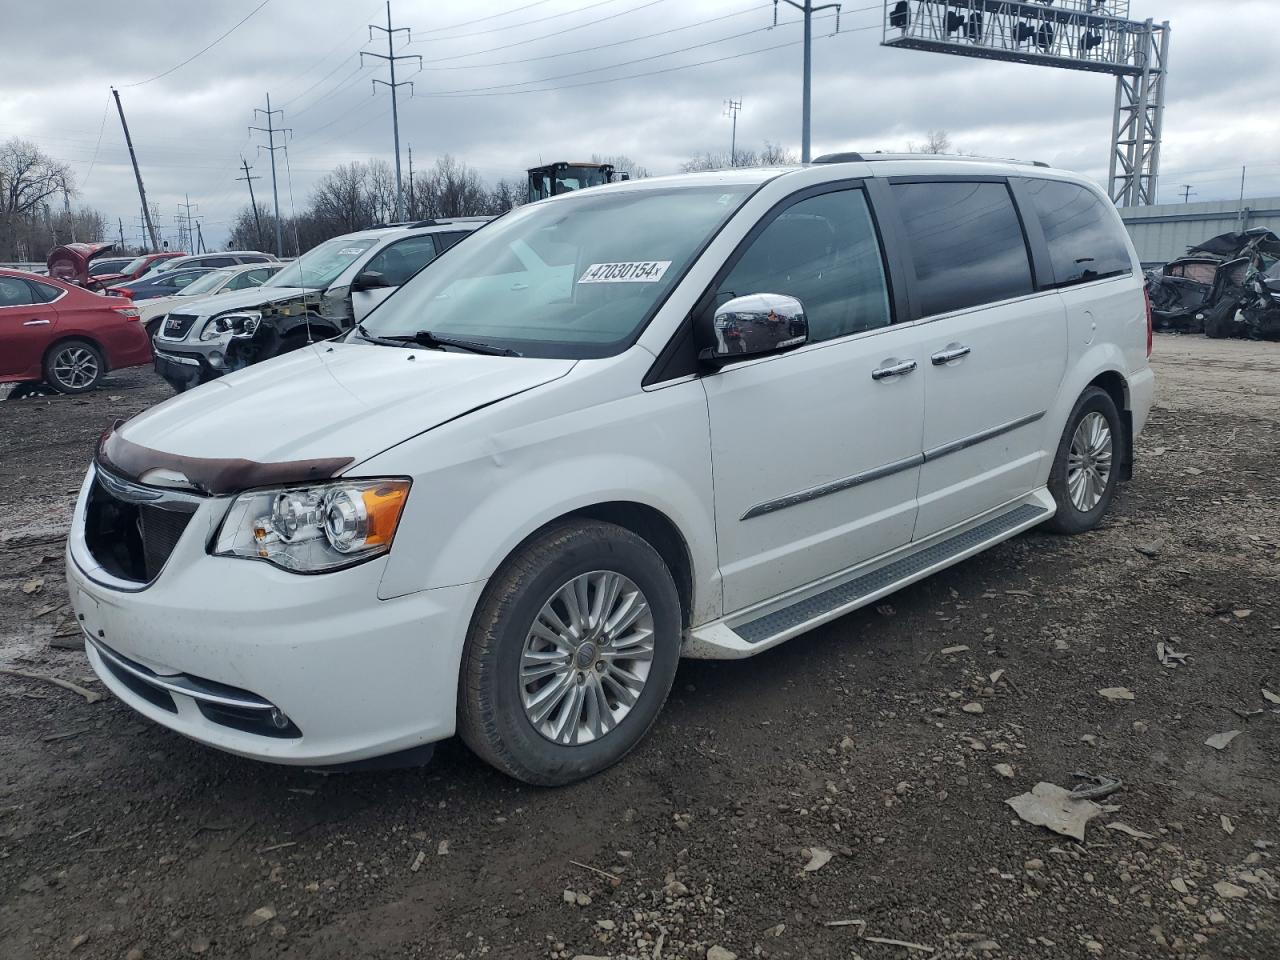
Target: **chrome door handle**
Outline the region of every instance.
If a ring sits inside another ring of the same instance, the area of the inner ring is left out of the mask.
[[[873,380],[878,381],[908,374],[917,368],[917,364],[915,360],[909,359],[887,366],[872,370],[872,376]]]
[[[971,348],[967,346],[960,346],[941,351],[932,355],[931,360],[932,364],[936,366],[943,365],[947,363],[964,357],[970,354]]]
[[[22,326],[50,325],[51,321],[44,319],[33,319],[24,322]]]

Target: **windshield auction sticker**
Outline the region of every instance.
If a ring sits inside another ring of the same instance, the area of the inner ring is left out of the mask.
[[[672,261],[639,261],[632,262],[597,263],[589,265],[578,281],[579,284],[594,283],[651,282],[660,280]]]

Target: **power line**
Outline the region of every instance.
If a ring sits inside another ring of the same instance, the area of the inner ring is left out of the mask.
[[[551,0],[535,0],[535,1],[503,12],[456,23],[446,26],[420,31],[422,33],[431,33],[442,32],[496,19],[538,6],[544,5]]]
[[[535,62],[602,50],[664,36],[717,22],[742,16],[746,14],[768,8],[770,4],[766,3],[751,6],[735,12],[644,35],[559,53],[478,64],[467,64],[442,67],[432,66],[423,68],[426,72],[478,69]],[[472,55],[494,51],[475,51]],[[458,59],[458,57],[443,59]]]
[[[112,100],[112,95],[108,93],[101,120],[100,127],[92,158],[89,163],[82,186],[86,186],[93,171],[101,144],[107,117]]]
[[[804,43],[802,38],[735,54],[698,61],[691,63],[615,77],[534,89],[491,91],[479,88],[449,93],[427,93],[418,96],[421,98],[459,98],[497,96],[550,92],[605,84],[660,75],[733,60],[795,46]],[[882,29],[882,25],[878,23],[842,30],[841,35],[868,30]],[[834,34],[816,38],[829,39]]]
[[[462,34],[458,34],[446,37],[429,37],[413,42],[417,43],[436,42],[441,42],[489,34],[531,25],[565,17],[600,7],[620,2],[622,0],[596,0],[596,2],[571,10],[513,24]]]
[[[126,87],[134,87],[155,81],[169,75],[198,58],[224,39],[246,22],[270,2],[270,0],[263,0],[260,4],[228,30],[189,58],[162,73],[142,81],[122,85]]]

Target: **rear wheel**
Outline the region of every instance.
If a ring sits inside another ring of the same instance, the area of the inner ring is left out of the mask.
[[[60,393],[69,394],[83,393],[97,386],[105,372],[105,364],[101,353],[97,347],[86,340],[67,340],[54,346],[45,357],[43,368],[46,381]]]
[[[630,531],[612,524],[583,520],[555,526],[527,544],[500,569],[487,588],[474,617],[463,658],[459,703],[459,734],[474,752],[508,775],[536,785],[562,785],[590,776],[620,760],[646,734],[670,691],[679,658],[682,619],[679,597],[670,572],[653,547]]]
[[[1113,400],[1107,392],[1097,387],[1089,387],[1079,398],[1069,418],[1055,455],[1048,486],[1057,506],[1057,512],[1045,526],[1064,535],[1085,532],[1097,526],[1113,499],[1119,480],[1119,469],[1124,447],[1123,425]]]

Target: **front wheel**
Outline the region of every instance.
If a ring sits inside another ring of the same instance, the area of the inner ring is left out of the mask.
[[[630,531],[609,523],[585,520],[556,525],[523,546],[493,577],[480,602],[467,639],[460,679],[458,732],[473,752],[514,778],[542,786],[563,785],[592,775],[619,761],[648,731],[670,691],[679,658],[682,620],[680,600],[670,571],[652,546]]]
[[[1079,398],[1069,418],[1055,455],[1048,486],[1057,506],[1057,512],[1045,525],[1053,531],[1066,534],[1082,533],[1097,526],[1113,499],[1119,480],[1119,469],[1124,440],[1123,426],[1114,402],[1108,392],[1091,386]]]

